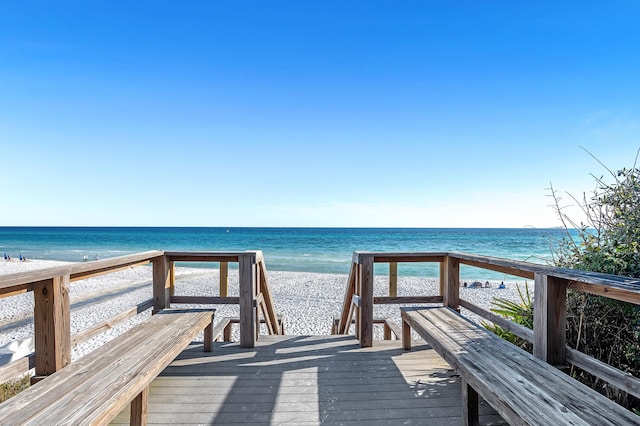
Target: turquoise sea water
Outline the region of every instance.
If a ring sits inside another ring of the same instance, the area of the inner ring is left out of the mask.
[[[22,254],[28,258],[73,261],[81,261],[85,253],[90,259],[110,257],[149,250],[183,250],[204,251],[249,250],[259,249],[263,251],[268,270],[348,274],[352,251],[457,251],[541,263],[551,256],[550,242],[562,238],[562,231],[555,229],[511,229],[361,228],[260,228],[90,227],[0,227],[0,253],[6,253],[15,258]],[[409,276],[438,276],[437,266],[426,264],[400,264],[398,273]],[[505,276],[472,268],[461,270],[462,277],[500,279]],[[385,266],[381,265],[377,272],[383,273]]]

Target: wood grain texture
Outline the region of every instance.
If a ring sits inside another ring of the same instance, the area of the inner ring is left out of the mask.
[[[266,268],[264,261],[259,261],[258,266],[260,271],[259,278],[259,292],[263,299],[266,319],[268,319],[267,323],[271,334],[284,334],[282,329],[280,327],[277,316],[276,308],[269,284]]]
[[[404,350],[411,350],[412,345],[411,336],[411,326],[410,322],[403,317],[402,324],[402,345]]]
[[[640,296],[634,291],[630,291],[630,289],[637,290],[635,289],[640,289],[640,284],[632,286],[627,286],[624,288],[620,288],[616,286],[606,285],[602,283],[599,284],[587,283],[576,281],[569,281],[568,288],[575,290],[580,291],[599,296],[601,296],[617,300],[636,304],[640,304]]]
[[[69,265],[51,267],[7,275],[0,277],[0,295],[21,289],[26,290],[32,289],[34,284],[41,281],[46,281],[56,277],[69,275],[72,282],[82,279],[89,275],[94,276],[98,270],[103,274],[111,271],[129,267],[136,264],[147,262],[153,258],[164,253],[160,251],[149,251],[135,254],[88,262],[80,262]]]
[[[566,297],[567,281],[559,278],[536,274],[535,279],[534,302],[534,330],[533,355],[553,365],[562,366],[566,364]]]
[[[169,263],[169,283],[170,287],[169,296],[172,298],[175,294],[175,262],[171,261]]]
[[[215,323],[212,329],[211,333],[211,337],[212,341],[216,341],[222,336],[224,337],[224,333],[226,329],[230,326],[231,322],[230,318],[225,317]]]
[[[459,260],[452,257],[446,257],[444,260],[445,279],[443,299],[443,304],[448,307],[455,309],[457,309],[459,304],[459,288],[460,284],[459,275]]]
[[[352,305],[353,310],[353,314],[355,318],[355,335],[358,340],[360,340],[360,333],[361,329],[360,324],[361,317],[360,314],[360,296],[362,289],[361,281],[362,279],[362,265],[358,263],[356,266],[356,272],[355,293],[352,299],[353,304]]]
[[[466,265],[482,269],[494,271],[506,274],[520,277],[528,279],[533,279],[535,273],[528,271],[519,269],[512,267],[506,266],[501,264],[497,264],[491,261],[479,261],[463,259],[459,259],[460,263]]]
[[[228,296],[228,278],[229,262],[220,262],[219,269],[219,293],[220,297],[224,297]]]
[[[439,264],[439,295],[442,296],[444,295],[444,291],[446,278],[446,273],[444,265],[444,261],[438,262]]]
[[[148,402],[149,388],[147,385],[140,394],[138,394],[131,403],[130,410],[130,426],[147,426],[148,406]]]
[[[461,376],[468,383],[512,425],[550,425],[637,424],[638,417],[596,392],[528,353],[503,340],[464,318],[452,310],[444,308],[402,308],[402,318],[444,358]]]
[[[386,318],[385,320],[384,318],[384,326],[389,329],[390,332],[394,335],[396,339],[400,339],[402,334],[401,327],[394,321],[390,319]],[[376,322],[375,318],[373,322]],[[387,339],[390,340],[391,338]]]
[[[245,348],[251,348],[255,346],[257,329],[256,331],[257,312],[253,304],[256,294],[256,268],[255,257],[244,255],[239,258],[239,285],[240,335],[240,345]]]
[[[459,426],[462,422],[459,379],[442,359],[424,343],[417,341],[413,352],[402,351],[399,341],[376,342],[373,348],[361,348],[353,336],[276,336],[262,336],[252,350],[241,349],[237,343],[216,343],[212,354],[202,353],[197,347],[184,351],[151,385],[149,403],[149,425],[167,424],[250,425],[354,426],[359,425],[385,426],[399,425]],[[484,403],[481,408],[482,424],[501,424],[491,408]],[[128,419],[125,411],[114,420],[114,424],[126,424]]]
[[[75,272],[71,274],[71,282],[82,280],[120,271],[126,270],[141,266],[148,265],[151,261],[151,259],[146,259],[139,261],[132,261],[124,262],[121,260],[115,262],[111,259],[105,259],[103,260],[93,261],[82,264],[87,265],[96,269],[89,269],[86,266],[84,271]],[[107,265],[100,267],[95,263],[103,262]]]
[[[504,273],[530,279],[533,279],[534,273],[546,273],[551,267],[544,265],[507,259],[498,258],[490,256],[455,252],[449,252],[448,255],[456,258],[463,264]]]
[[[392,332],[389,326],[385,323],[383,323],[383,340],[391,340],[392,336]]]
[[[166,308],[170,307],[170,260],[165,256],[160,256],[153,259],[153,296],[154,302],[153,313],[158,312]]]
[[[155,377],[212,321],[212,311],[163,311],[107,343],[98,351],[92,352],[0,405],[0,424],[58,424],[73,425],[106,424],[144,390]]]
[[[204,343],[203,341],[204,352],[211,352],[214,338],[213,333],[214,333],[213,320],[213,316],[209,324],[205,327],[204,332],[204,337],[203,335]]]
[[[389,297],[397,297],[398,291],[398,262],[389,262]]]
[[[232,323],[230,322],[224,327],[223,334],[223,341],[227,342],[231,341],[232,331]],[[215,331],[214,334],[215,336]]]
[[[568,362],[590,373],[616,387],[640,399],[640,379],[627,372],[618,369],[574,349],[567,347],[566,352],[566,358]]]
[[[164,254],[162,251],[148,251],[139,253],[92,261],[75,263],[70,266],[70,274],[72,282],[78,280],[85,279],[90,276],[96,276],[96,272],[107,273],[132,267],[146,264],[155,258]]]
[[[69,296],[69,288],[70,278],[68,274],[37,283],[34,289],[34,324],[35,346],[35,375],[40,376],[49,375],[61,369],[70,363],[71,359],[70,307]]]
[[[497,258],[489,256],[455,252],[420,253],[416,252],[381,253],[377,252],[354,252],[352,258],[354,263],[360,263],[360,259],[364,256],[373,256],[375,262],[438,262],[443,261],[445,257],[451,257],[457,259],[460,263],[481,268],[505,273],[529,279],[533,279],[536,273],[564,279],[572,283],[570,287],[624,301],[640,304],[640,278],[628,277],[585,271],[576,270],[520,261]]]
[[[361,347],[371,347],[373,344],[373,298],[374,264],[372,256],[362,256],[360,266],[360,293],[359,321],[359,338]]]

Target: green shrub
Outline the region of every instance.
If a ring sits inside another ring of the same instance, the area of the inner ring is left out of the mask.
[[[586,221],[579,224],[566,214],[556,191],[551,187],[555,210],[562,223],[566,236],[553,244],[553,262],[555,266],[634,277],[640,277],[640,171],[634,162],[634,167],[613,172],[603,165],[613,179],[613,183],[605,183],[603,177],[596,178],[596,188],[589,198],[584,194],[581,202],[572,197],[585,214]],[[638,378],[640,373],[640,306],[575,291],[569,291],[567,301],[567,344],[587,354]],[[640,400],[612,387],[584,371],[574,368],[570,371],[574,377],[628,408],[640,409]],[[576,238],[571,234],[570,229],[578,231]]]
[[[533,328],[533,308],[532,301],[530,296],[528,283],[526,281],[524,293],[517,285],[520,301],[516,302],[507,299],[499,298],[494,298],[492,303],[495,307],[490,309],[493,313],[531,329]],[[504,329],[500,326],[485,322],[480,322],[484,327],[500,337],[532,353],[532,345],[526,340],[519,337],[513,333]]]
[[[29,387],[30,383],[30,375],[24,375],[23,377],[0,384],[0,402],[4,401],[17,394],[23,390]]]

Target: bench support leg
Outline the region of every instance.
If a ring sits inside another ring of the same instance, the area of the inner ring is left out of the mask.
[[[229,342],[231,341],[232,331],[232,324],[230,321],[229,324],[224,328],[223,335],[223,339],[225,342]]]
[[[147,415],[148,399],[149,387],[148,386],[131,402],[130,417],[130,426],[147,426]]]
[[[210,352],[212,351],[213,341],[213,318],[211,322],[204,330],[204,352]]]
[[[411,328],[407,321],[402,320],[402,345],[404,350],[411,350]]]
[[[479,426],[479,399],[478,394],[465,380],[461,379],[462,395],[462,410],[463,424],[466,426]]]
[[[392,336],[391,330],[387,324],[385,322],[383,325],[383,339],[386,340],[391,340]]]

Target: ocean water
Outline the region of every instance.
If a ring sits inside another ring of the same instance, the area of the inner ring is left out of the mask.
[[[512,229],[394,228],[239,228],[157,227],[0,227],[0,251],[18,259],[20,254],[32,259],[81,261],[85,254],[89,259],[111,257],[150,250],[218,251],[233,250],[263,250],[268,270],[348,274],[353,251],[419,251],[426,252],[457,251],[541,263],[548,261],[551,256],[550,244],[564,236],[560,229]],[[437,264],[399,264],[399,275],[438,277]],[[495,279],[508,279],[505,275],[462,266],[461,273],[462,278]],[[385,273],[386,265],[376,265],[376,273]]]

